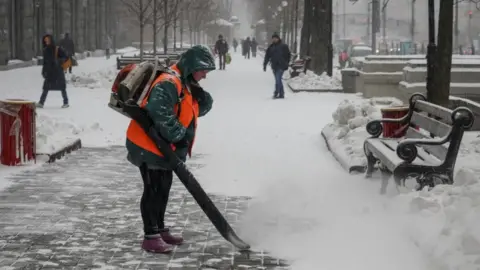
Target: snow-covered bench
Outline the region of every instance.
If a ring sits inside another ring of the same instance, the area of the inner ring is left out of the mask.
[[[291,78],[293,78],[297,76],[301,73],[306,73],[309,64],[311,60],[311,57],[307,56],[305,56],[299,59],[297,54],[292,54],[291,61],[289,65],[290,67],[290,74]]]
[[[128,64],[137,63],[141,63],[140,56],[123,56],[121,57],[117,57],[117,69],[119,70],[128,65]],[[179,55],[158,55],[158,59],[162,65],[163,64],[169,66],[176,62],[178,59]],[[155,62],[156,58],[153,56],[144,56],[142,61]]]
[[[388,180],[392,174],[397,185],[404,186],[406,179],[411,177],[416,179],[419,190],[426,186],[432,187],[436,184],[453,184],[453,172],[464,131],[470,129],[474,121],[474,116],[470,109],[463,107],[459,107],[452,111],[452,110],[427,102],[424,95],[417,93],[410,97],[408,114],[400,119],[383,119],[370,121],[366,127],[367,131],[372,137],[367,139],[364,144],[364,149],[367,159],[367,166],[366,177],[371,177],[376,164],[380,163],[378,167],[382,173],[382,192],[385,192]],[[384,123],[400,123],[406,131],[406,135],[399,139],[381,137]]]

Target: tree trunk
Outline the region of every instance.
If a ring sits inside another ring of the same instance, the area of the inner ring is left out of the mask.
[[[177,38],[177,17],[176,15],[178,14],[174,14],[173,25],[173,50],[175,53],[177,46],[176,47]]]
[[[310,46],[311,32],[312,8],[312,1],[314,0],[304,0],[304,11],[302,27],[301,31],[300,46],[300,56],[303,57],[310,54]]]
[[[182,8],[182,12],[181,10],[179,17],[180,17],[180,32],[179,30],[180,38],[180,49],[183,49],[183,42],[184,26],[184,17],[183,15],[184,11]]]
[[[454,0],[441,0],[440,5],[438,32],[437,40],[438,44],[435,59],[433,89],[434,91],[427,93],[429,101],[442,106],[448,106],[449,102],[449,97],[451,77],[452,50],[453,30],[453,14]]]
[[[153,31],[153,54],[156,55],[157,51],[157,30],[158,26],[157,17],[158,19],[157,10],[158,12],[157,0],[153,0],[153,27],[152,25]]]
[[[164,25],[164,41],[163,46],[164,50],[164,54],[167,54],[168,46],[168,31],[169,27],[170,19],[168,15],[169,10],[168,9],[168,0],[163,0],[164,2],[164,16],[165,20]]]
[[[139,13],[140,29],[140,60],[141,62],[143,61],[144,49],[143,51],[144,39],[144,28],[145,22],[143,9],[143,0],[139,0],[139,7],[140,15]]]
[[[290,13],[289,17],[289,33],[290,39],[289,37],[290,42],[289,46],[290,46],[292,52],[293,51],[294,41],[294,26],[295,28],[294,17],[295,11],[294,0],[289,2],[289,9]]]
[[[328,43],[329,45],[327,33],[329,21],[328,23],[328,0],[312,0],[313,18],[318,18],[315,20],[310,20],[311,35],[310,54],[312,58],[310,68],[312,71],[319,75],[327,70],[328,58]]]

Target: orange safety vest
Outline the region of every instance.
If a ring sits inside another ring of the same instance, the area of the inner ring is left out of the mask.
[[[167,73],[163,73],[155,79],[147,94],[139,107],[143,108],[147,105],[149,96],[154,86],[164,81],[171,81],[175,84],[180,102],[174,106],[174,111],[177,116],[180,123],[186,128],[188,128],[193,120],[195,131],[197,126],[197,119],[199,115],[199,106],[196,100],[192,96],[189,90],[182,83],[178,76]],[[127,130],[127,138],[136,145],[146,150],[159,156],[164,156],[153,141],[136,121],[132,120]],[[190,144],[188,153],[191,157],[191,151],[195,138],[195,136]],[[170,68],[178,74],[180,73],[176,65],[175,65]],[[172,149],[175,150],[175,146],[171,144]]]

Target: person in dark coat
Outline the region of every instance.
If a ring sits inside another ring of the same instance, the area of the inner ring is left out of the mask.
[[[60,39],[59,45],[64,51],[69,58],[72,58],[75,54],[75,52],[74,43],[69,34],[70,33],[65,33],[64,37],[61,41]],[[72,66],[70,66],[69,69],[69,73],[72,73]]]
[[[243,52],[244,52],[243,54],[245,58],[246,59],[250,59],[251,42],[250,37],[247,37],[243,44]]]
[[[249,47],[251,47],[252,55],[255,59],[256,57],[257,48],[258,44],[255,38],[256,37],[253,37],[251,42],[251,46]]]
[[[43,50],[43,58],[42,75],[44,79],[43,90],[39,102],[36,107],[43,108],[45,102],[49,91],[54,90],[61,91],[62,96],[63,100],[63,104],[62,108],[66,108],[69,107],[69,103],[67,94],[66,89],[66,85],[65,74],[62,65],[68,58],[66,52],[60,47],[56,46],[54,40],[52,36],[47,34],[42,38]]]
[[[226,55],[228,52],[228,44],[225,39],[224,41],[223,35],[219,35],[218,38],[218,39],[215,45],[215,52],[219,57],[219,69],[221,70],[225,70],[225,67]]]
[[[287,70],[289,65],[291,54],[287,44],[283,43],[278,34],[272,34],[272,42],[269,46],[265,54],[263,70],[265,71],[269,62],[275,78],[275,90],[273,98],[284,98],[284,89],[282,79],[284,71]]]

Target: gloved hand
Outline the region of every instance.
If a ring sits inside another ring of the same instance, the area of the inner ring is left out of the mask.
[[[264,73],[265,72],[266,72],[267,67],[265,65],[263,68]]]
[[[193,98],[194,98],[198,101],[201,101],[205,99],[205,92],[201,86],[194,82],[193,82],[191,83],[190,84],[190,88]]]
[[[47,75],[46,72],[42,72],[42,77],[45,79]]]

